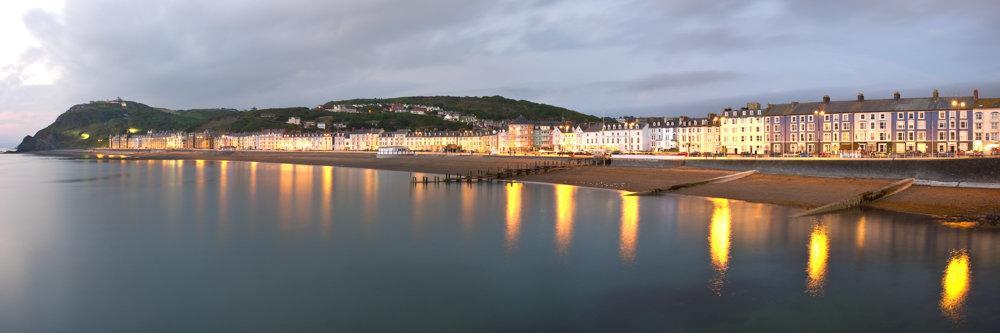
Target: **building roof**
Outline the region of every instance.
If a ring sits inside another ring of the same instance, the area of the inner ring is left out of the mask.
[[[519,115],[519,116],[510,122],[510,124],[517,125],[528,125],[532,124],[529,120],[522,115]]]
[[[980,99],[975,103],[974,107],[977,108],[1000,108],[1000,98],[983,98],[985,99]]]
[[[802,103],[794,102],[786,104],[770,104],[764,114],[768,116],[785,115],[802,115],[813,114],[818,111],[829,113],[853,113],[876,112],[924,111],[947,110],[967,110],[973,107],[973,96],[961,96],[959,97],[941,97],[885,99],[819,102],[810,102]],[[952,100],[960,105],[964,102],[966,107],[952,106]]]

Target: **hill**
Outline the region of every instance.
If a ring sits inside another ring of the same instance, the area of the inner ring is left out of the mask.
[[[333,101],[323,104],[324,109],[336,105],[377,104],[390,104],[395,103],[415,105],[434,106],[439,107],[445,110],[458,112],[464,115],[473,115],[480,119],[497,120],[509,120],[521,115],[531,120],[552,121],[565,120],[577,122],[590,122],[599,121],[599,118],[560,107],[523,100],[516,100],[498,96],[468,97],[440,96],[419,96],[415,97],[403,97],[379,99],[356,99]]]
[[[233,109],[210,109],[172,110],[153,107],[133,101],[100,101],[75,105],[58,117],[56,121],[32,135],[26,136],[17,148],[18,152],[56,149],[85,148],[105,146],[109,135],[131,132],[162,131],[194,131],[209,130],[223,132],[251,132],[269,129],[277,129],[287,131],[317,131],[287,124],[290,117],[297,117],[304,121],[321,121],[341,124],[347,128],[380,128],[388,130],[404,129],[419,130],[453,130],[472,129],[472,124],[445,120],[437,115],[387,112],[379,110],[365,110],[360,113],[337,113],[322,111],[335,104],[387,104],[397,103],[440,107],[441,109],[488,120],[504,120],[513,119],[520,115],[532,120],[598,121],[598,118],[559,107],[497,96],[487,97],[466,97],[432,96],[428,97],[404,97],[384,99],[358,99],[328,102],[321,108],[311,109],[303,107],[256,109],[241,111]]]
[[[135,131],[158,130],[192,130],[213,119],[237,113],[238,111],[230,109],[202,109],[177,111],[151,107],[137,102],[123,101],[100,101],[76,105],[59,116],[53,123],[37,132],[34,136],[26,136],[17,148],[17,152],[55,149],[96,147],[107,144],[107,137],[112,134],[124,133],[130,129]]]

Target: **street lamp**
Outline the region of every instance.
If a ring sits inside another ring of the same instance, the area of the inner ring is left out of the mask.
[[[818,154],[821,150],[821,144],[822,126],[817,126],[816,122],[812,123],[816,128],[813,134],[816,136],[816,145],[815,149]],[[816,121],[822,123],[822,118],[825,114],[825,111],[821,110],[815,110],[814,113],[816,116]]]

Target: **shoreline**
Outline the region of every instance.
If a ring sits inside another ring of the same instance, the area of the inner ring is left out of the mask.
[[[86,158],[96,154],[123,154],[137,160],[168,160],[172,159],[249,161],[349,167],[440,174],[465,174],[479,170],[491,170],[546,161],[567,159],[568,157],[499,156],[479,155],[418,154],[412,157],[378,159],[370,152],[324,152],[217,151],[201,150],[177,151],[99,150],[59,150],[33,153],[42,156]],[[681,195],[722,198],[808,209],[814,208],[892,183],[894,179],[848,178],[830,178],[782,174],[759,173],[745,178],[726,183],[703,185],[671,192]],[[513,177],[513,180],[641,192],[736,173],[732,171],[682,166],[666,167],[600,166],[586,166],[548,173]],[[895,212],[924,215],[940,219],[959,221],[994,222],[1000,214],[1000,189],[941,187],[914,185],[910,189],[866,206]]]

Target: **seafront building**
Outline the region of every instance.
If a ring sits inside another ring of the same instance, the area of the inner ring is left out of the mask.
[[[979,99],[975,96],[977,101],[973,109],[973,151],[987,151],[1000,150],[1000,98],[983,99]],[[979,95],[976,91],[975,95]]]
[[[496,154],[515,154],[541,152],[595,153],[640,153],[671,152],[714,155],[723,154],[789,156],[808,155],[881,156],[905,154],[951,154],[1000,152],[1000,98],[980,99],[977,90],[970,96],[942,96],[935,90],[930,97],[904,98],[898,91],[886,99],[867,99],[860,92],[854,100],[836,101],[825,95],[819,101],[761,105],[753,101],[738,109],[728,108],[705,117],[651,118],[622,117],[595,123],[532,121],[520,116],[498,129],[457,131],[387,131],[375,128],[333,132],[286,133],[273,131],[250,133],[173,132],[151,131],[141,134],[110,135],[108,147],[119,149],[202,149],[304,151],[374,151],[381,147],[404,147],[414,151],[455,151]],[[411,111],[412,107],[398,104],[394,109]]]
[[[677,144],[679,152],[691,154],[694,153],[709,153],[714,154],[720,152],[720,144],[721,134],[719,117],[714,114],[709,114],[709,116],[704,118],[692,118],[680,117],[676,131],[678,140]]]

